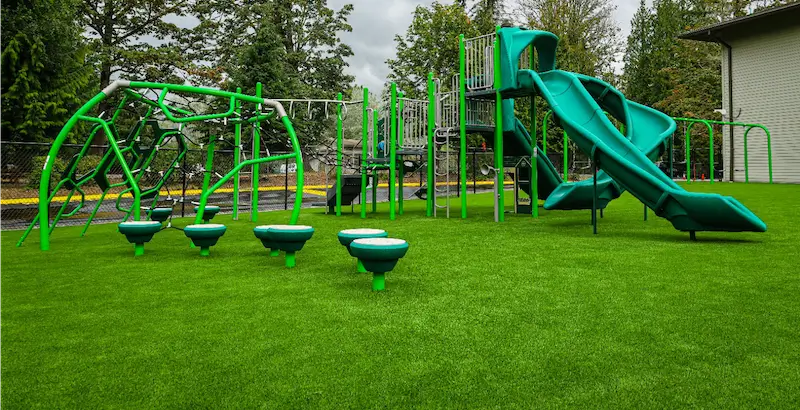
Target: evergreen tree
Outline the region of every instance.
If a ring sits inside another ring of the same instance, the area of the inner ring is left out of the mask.
[[[652,77],[650,55],[651,50],[652,14],[646,6],[645,1],[641,0],[639,6],[631,22],[631,32],[627,40],[627,46],[624,61],[625,62],[623,79],[625,92],[627,97],[643,104],[650,105],[656,101],[650,94]]]
[[[51,141],[74,111],[87,99],[87,93],[90,83],[91,69],[84,64],[85,46],[80,35],[80,27],[73,22],[73,15],[77,8],[75,3],[69,0],[56,0],[52,1],[35,0],[31,1],[3,1],[2,8],[2,132],[4,141]]]
[[[334,99],[337,93],[349,91],[354,78],[345,72],[347,65],[346,58],[352,55],[352,48],[342,42],[338,33],[353,30],[346,20],[354,7],[348,4],[337,10],[329,8],[326,0],[268,0],[255,3],[244,0],[220,0],[211,2],[199,3],[192,10],[200,20],[200,24],[182,38],[185,52],[196,62],[190,70],[192,80],[233,90],[239,86],[247,93],[254,94],[257,81],[263,84],[262,96],[274,98],[313,98]],[[334,107],[330,104],[327,121],[323,106],[313,106],[311,119],[304,114],[292,120],[302,144],[314,144],[331,135]],[[276,144],[275,149],[282,149],[286,135],[276,122],[274,127],[264,127],[264,136]]]

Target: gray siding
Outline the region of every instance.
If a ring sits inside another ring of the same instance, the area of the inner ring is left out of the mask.
[[[737,122],[760,123],[766,126],[770,131],[772,139],[773,175],[775,182],[800,182],[800,25],[764,32],[728,41],[732,48],[733,62],[733,113],[728,106],[727,55],[725,49],[722,56],[723,92],[723,105]],[[748,158],[750,181],[768,181],[767,139],[763,131],[754,128],[748,135]],[[743,127],[735,127],[733,140],[734,152],[734,181],[741,181],[745,179]],[[724,179],[730,178],[730,137],[727,126],[724,130],[723,151],[725,170]]]

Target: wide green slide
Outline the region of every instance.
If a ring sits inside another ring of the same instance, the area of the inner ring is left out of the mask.
[[[685,191],[659,169],[648,154],[655,155],[660,149],[647,150],[647,146],[657,146],[664,143],[663,137],[674,130],[674,122],[668,117],[644,106],[622,100],[617,103],[628,106],[617,110],[618,114],[626,118],[626,137],[612,123],[598,102],[606,97],[591,94],[587,87],[594,87],[586,77],[555,69],[555,54],[558,38],[552,33],[503,27],[500,31],[502,85],[501,92],[505,98],[537,94],[546,100],[568,135],[583,152],[587,153],[616,184],[625,189],[660,216],[667,219],[680,231],[747,231],[764,232],[767,226],[754,214],[735,199],[715,194],[694,193]],[[516,69],[519,56],[531,43],[537,51],[540,72]],[[613,91],[606,87],[606,94]],[[559,193],[557,188],[551,195]]]
[[[629,124],[625,129],[627,138],[641,151],[646,153],[651,160],[655,161],[668,149],[668,140],[674,132],[675,124],[668,116],[654,109],[626,100],[622,93],[606,82],[593,77],[574,74],[603,110],[623,124]],[[538,168],[539,198],[546,200],[544,205],[545,209],[575,210],[592,208],[593,179],[566,183],[539,147]],[[504,126],[507,130],[504,135],[505,147],[504,151],[510,155],[531,155],[531,136],[520,120],[513,116],[513,99],[506,99],[504,103]],[[604,209],[610,201],[617,198],[625,191],[602,170],[597,173],[597,209]],[[513,123],[513,128],[508,124]]]

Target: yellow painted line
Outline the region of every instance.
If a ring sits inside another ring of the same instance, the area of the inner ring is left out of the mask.
[[[0,200],[0,205],[34,205],[39,203],[39,197],[28,197],[26,198],[12,198]],[[326,196],[325,190],[332,187],[332,185],[328,186],[324,185],[305,185],[304,192],[315,195]],[[259,187],[258,192],[267,192],[282,191],[286,188],[283,186],[272,186],[270,187]],[[101,199],[101,194],[89,194],[85,196],[85,201],[95,201]],[[203,191],[199,189],[190,189],[185,192],[185,195],[199,195]],[[52,202],[63,202],[67,200],[67,195],[63,196],[57,196],[53,198]],[[233,193],[233,188],[220,188],[215,193]],[[482,186],[487,185],[492,185],[493,181],[477,181],[473,183]],[[80,201],[80,196],[77,192],[70,200],[71,203]],[[382,183],[377,186],[380,188],[388,188],[388,183]],[[114,198],[119,194],[113,193],[108,193],[107,198]],[[161,190],[159,196],[167,196],[169,192]],[[436,183],[437,187],[447,185],[447,183]],[[457,185],[457,182],[450,182],[450,185]],[[470,180],[466,185],[473,185]],[[408,188],[413,188],[417,186],[405,186]],[[240,192],[245,190],[240,188]],[[293,190],[291,186],[289,190]]]
[[[314,195],[326,197],[328,192],[314,189],[304,189],[303,193],[305,194],[305,193]]]

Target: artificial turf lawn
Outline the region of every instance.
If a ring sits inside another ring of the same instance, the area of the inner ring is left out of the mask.
[[[304,210],[299,223],[315,226],[315,236],[298,255],[296,269],[284,269],[282,258],[270,258],[251,230],[255,224],[219,215],[213,221],[228,224],[228,232],[204,259],[179,230],[159,232],[139,259],[114,224],[93,226],[83,239],[78,228],[57,228],[50,252],[39,252],[36,231],[22,248],[13,247],[20,231],[2,232],[2,399],[5,408],[55,407],[220,408],[432,406],[436,407],[545,406],[614,407],[797,407],[800,399],[800,232],[800,185],[695,184],[689,189],[733,195],[767,222],[768,233],[699,233],[696,243],[651,213],[648,223],[642,221],[642,206],[628,194],[610,204],[593,237],[587,211],[542,211],[539,219],[510,214],[504,224],[493,224],[489,195],[470,196],[470,220],[425,218],[422,201],[406,202],[406,215],[389,222],[385,204],[365,221],[350,213],[338,218],[318,210]],[[411,244],[408,254],[387,277],[387,292],[371,293],[369,274],[357,274],[355,262],[337,240],[338,230],[356,227],[381,228]],[[286,223],[287,212],[261,213],[259,223]]]

